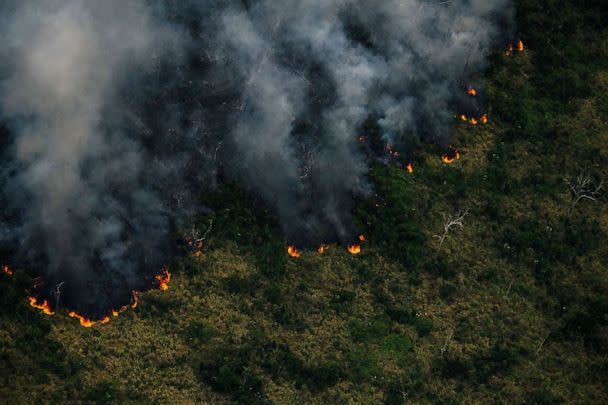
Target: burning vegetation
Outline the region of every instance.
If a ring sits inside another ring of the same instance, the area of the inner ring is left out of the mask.
[[[162,272],[162,273],[155,276],[155,278],[159,283],[159,289],[163,291],[165,291],[169,289],[168,285],[169,283],[171,278],[171,274],[166,267],[165,267]]]
[[[33,296],[29,296],[28,298],[30,306],[40,310],[47,315],[54,315],[54,313],[52,310],[50,305],[47,300],[42,300],[42,302],[39,302],[38,298]]]
[[[13,275],[13,271],[11,270],[9,266],[5,265],[1,267],[3,268],[2,269],[3,273],[8,274],[6,275],[11,276]]]
[[[445,164],[451,164],[460,159],[460,151],[450,144],[448,147],[449,147],[449,151],[442,155],[442,162]]]
[[[291,245],[289,245],[287,249],[288,254],[292,257],[297,258],[301,255],[299,251],[295,246]]]

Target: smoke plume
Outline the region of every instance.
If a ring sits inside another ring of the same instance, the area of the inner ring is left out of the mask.
[[[363,125],[370,122],[380,130],[382,142],[403,149],[416,137],[444,144],[457,107],[473,115],[483,107],[460,97],[470,77],[483,70],[486,56],[508,36],[513,12],[511,0],[467,1],[391,0],[374,2],[357,0],[214,1],[94,0],[9,0],[0,7],[0,78],[1,186],[4,209],[0,239],[13,261],[45,275],[47,289],[64,280],[66,304],[93,315],[119,301],[127,301],[133,288],[145,288],[148,279],[169,259],[172,229],[182,227],[197,208],[196,197],[212,189],[224,178],[236,180],[275,211],[288,241],[303,246],[332,241],[348,242],[357,235],[351,216],[354,201],[372,192],[366,177],[370,157],[358,141]]]

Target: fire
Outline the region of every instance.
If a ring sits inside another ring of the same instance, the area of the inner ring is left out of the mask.
[[[133,309],[137,307],[138,303],[139,293],[137,290],[133,290],[132,294],[133,300],[131,304],[131,306]]]
[[[488,123],[488,119],[487,114],[485,114],[481,116],[480,120],[483,125],[487,124]]]
[[[515,49],[513,45],[511,43],[507,48],[504,53],[505,56],[509,56],[512,55]],[[522,40],[520,40],[517,42],[516,49],[518,52],[524,52],[525,50],[524,44]]]
[[[33,307],[38,309],[44,312],[45,314],[50,315],[54,315],[54,313],[52,310],[50,305],[47,300],[43,300],[41,304],[38,304],[38,301],[36,297],[30,296],[28,297],[29,301],[29,304]]]
[[[409,174],[413,173],[413,166],[411,162],[409,162],[406,167],[406,169]]]
[[[322,244],[317,248],[317,252],[321,255],[325,254],[324,253],[327,248],[327,246],[323,244]]]
[[[459,151],[450,144],[449,147],[450,151],[449,152],[442,155],[442,162],[446,164],[450,164],[455,162],[455,161],[460,159],[460,151]]]
[[[361,253],[361,246],[358,244],[353,244],[349,246],[348,245],[348,250],[352,255],[356,255],[360,253]]]
[[[165,266],[162,273],[160,274],[155,276],[156,279],[159,283],[159,288],[163,291],[165,291],[169,289],[168,285],[170,281],[171,277],[171,274]]]
[[[364,235],[362,234],[361,233],[358,237],[358,239],[362,242],[366,241],[366,239]]]
[[[79,314],[74,311],[70,311],[69,313],[68,311],[68,315],[73,318],[77,318],[79,321],[80,325],[84,327],[89,328],[95,325],[98,322],[89,319]]]
[[[467,119],[466,115],[462,114],[461,116],[460,114],[460,119],[464,122],[465,122],[469,119]]]
[[[504,54],[506,56],[510,56],[513,52],[514,49],[512,44],[509,44],[509,45],[505,51]]]
[[[522,40],[519,40],[517,45],[517,49],[519,52],[523,52],[525,50],[524,45]]]
[[[466,122],[471,125],[475,126],[479,124],[481,122],[482,124],[486,124],[488,120],[486,114],[485,114],[478,118],[474,117],[467,117],[466,115],[462,114],[460,117],[461,121]]]
[[[287,251],[290,256],[295,258],[300,257],[300,253],[296,248],[295,246],[291,245],[289,245]]]
[[[11,270],[9,266],[5,265],[2,267],[2,271],[9,276],[11,276],[13,275],[13,271]]]
[[[473,88],[469,88],[467,91],[467,94],[471,96],[476,96],[477,94],[477,90]]]

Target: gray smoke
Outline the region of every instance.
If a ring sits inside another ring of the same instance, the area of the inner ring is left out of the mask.
[[[483,69],[486,55],[508,35],[513,12],[511,0],[431,1],[414,0],[388,1],[335,0],[233,1],[74,0],[10,1],[0,6],[0,118],[5,139],[2,144],[2,200],[6,208],[1,236],[17,261],[42,272],[50,283],[68,280],[71,304],[90,314],[125,299],[133,288],[141,288],[168,258],[172,226],[182,226],[195,208],[194,196],[212,189],[221,178],[235,179],[275,210],[288,241],[303,245],[332,241],[346,242],[357,236],[351,215],[354,199],[369,195],[371,187],[366,178],[370,154],[357,140],[365,123],[375,125],[382,135],[378,142],[403,148],[415,137],[445,143],[455,107],[479,114],[481,105],[463,105],[460,97],[469,77]]]

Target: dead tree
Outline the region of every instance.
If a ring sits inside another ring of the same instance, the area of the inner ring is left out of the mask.
[[[464,226],[463,222],[465,217],[468,213],[468,208],[460,209],[456,214],[450,215],[443,214],[444,221],[443,228],[443,234],[439,235],[435,235],[433,236],[439,239],[439,246],[443,246],[442,245],[450,230],[452,228],[456,226],[463,228]]]
[[[569,182],[571,193],[571,202],[569,210],[569,216],[571,216],[575,207],[580,200],[586,199],[592,201],[597,201],[600,196],[600,192],[603,186],[603,180],[598,183],[594,183],[589,174],[580,174],[575,180]]]

